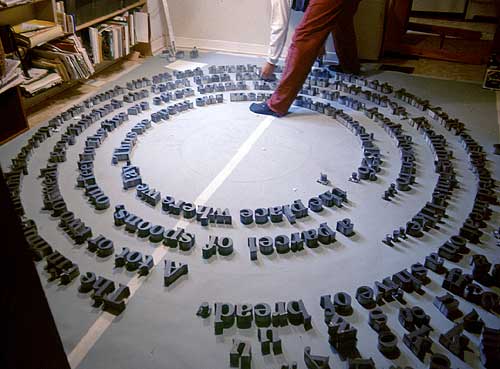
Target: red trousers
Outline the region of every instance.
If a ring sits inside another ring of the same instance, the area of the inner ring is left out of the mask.
[[[311,0],[300,24],[296,28],[288,53],[282,78],[277,88],[267,103],[270,109],[281,115],[286,114],[301,88],[321,48],[330,33],[332,33],[336,52],[343,71],[350,73],[359,73],[360,67],[357,51],[356,39],[353,21],[360,0]]]

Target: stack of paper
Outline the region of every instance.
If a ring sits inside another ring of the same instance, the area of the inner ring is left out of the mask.
[[[6,72],[4,76],[0,80],[0,93],[1,93],[13,87],[22,83],[23,81],[22,73],[19,67],[20,63],[18,60],[8,59],[5,60],[6,66]]]
[[[34,57],[32,63],[34,67],[41,68],[50,69],[55,71],[59,74],[63,81],[69,81],[89,78],[95,71],[86,51],[82,46],[80,40],[74,34],[64,39],[54,40],[34,49],[33,52]]]
[[[19,45],[31,48],[38,46],[44,43],[64,35],[62,27],[54,22],[34,19],[15,25],[13,29],[15,33],[15,37]]]
[[[63,82],[61,76],[57,73],[51,73],[46,69],[33,68],[29,70],[30,78],[26,78],[21,86],[21,88],[25,94],[30,95],[34,95],[40,92],[50,88],[54,86]]]

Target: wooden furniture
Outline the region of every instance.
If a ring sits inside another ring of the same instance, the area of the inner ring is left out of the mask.
[[[0,25],[14,25],[30,19],[38,19],[56,22],[56,0],[35,0],[26,4],[22,4],[7,8],[0,8]],[[52,88],[44,91],[32,97],[22,97],[23,107],[29,111],[47,99],[56,95],[80,82],[76,80],[63,83]],[[130,0],[126,6],[76,26],[77,33],[86,31],[87,28],[106,21],[125,12],[138,7],[147,7],[147,0],[138,0],[131,3]],[[132,52],[136,50],[146,55],[152,55],[150,43],[141,43],[134,46]],[[118,62],[127,57],[127,56],[118,59],[101,63],[94,66],[97,73]],[[116,1],[121,3],[121,0],[106,0],[109,1]]]
[[[0,167],[0,200],[2,204],[2,223],[7,232],[2,236],[4,246],[2,253],[8,262],[2,267],[4,275],[9,277],[11,282],[4,283],[2,287],[2,307],[4,316],[8,317],[3,324],[3,333],[8,339],[4,340],[1,362],[3,369],[32,369],[47,368],[70,369],[63,345],[32,257],[32,253],[23,233],[21,221],[14,208],[4,176]]]
[[[409,21],[412,2],[411,0],[388,0],[386,20],[382,53],[393,52],[405,55],[420,56],[435,59],[460,62],[470,64],[483,64],[487,62],[492,50],[493,42],[481,40],[481,32],[465,30],[456,28],[413,23]]]
[[[465,16],[465,19],[470,20],[474,19],[476,17],[493,17],[496,13],[496,7],[498,7],[498,0],[468,0]]]
[[[26,110],[29,112],[33,110],[47,99],[55,96],[80,83],[79,79],[73,81],[65,82],[50,89],[31,97],[23,97],[23,104]],[[86,32],[87,28],[94,26],[100,23],[102,23],[128,11],[143,6],[147,6],[147,0],[139,0],[125,7],[81,24],[76,26],[77,35],[80,32]],[[130,55],[127,55],[114,60],[106,60],[101,63],[94,65],[95,73],[98,73],[113,65],[122,61]],[[139,43],[131,48],[131,52],[138,51],[144,55],[151,55],[150,43]]]
[[[31,2],[6,8],[0,8],[0,25],[15,25],[27,20],[34,19],[44,20],[56,22],[55,7],[55,0],[34,0]]]
[[[142,6],[146,4],[146,0],[135,1],[134,3],[123,8],[112,12],[108,14],[99,17],[92,20],[76,26],[76,31],[80,31],[84,29],[105,21],[121,14],[132,9]]]
[[[2,113],[2,117],[0,127],[0,145],[13,138],[29,129],[29,128],[21,98],[19,87],[17,86],[9,89],[1,94],[0,95],[0,110]]]

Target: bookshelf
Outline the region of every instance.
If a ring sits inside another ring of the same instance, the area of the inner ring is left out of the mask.
[[[29,129],[22,97],[18,86],[5,90],[0,96],[0,111],[4,112],[8,119],[4,119],[0,127],[0,145],[8,141]],[[14,25],[30,19],[36,19],[54,22],[56,21],[54,9],[55,7],[55,0],[34,0],[28,3],[18,4],[8,7],[0,7],[0,26],[10,25]]]
[[[80,31],[84,29],[103,22],[121,14],[132,9],[142,6],[146,4],[146,0],[142,0],[118,10],[117,10],[113,12],[84,23],[80,25],[76,26],[76,32]]]
[[[75,24],[75,31],[78,36],[86,36],[90,27],[97,27],[100,23],[105,23],[126,12],[135,9],[142,9],[146,13],[148,0],[107,0],[107,5],[96,3],[92,0],[66,0],[65,3],[69,7],[65,10],[69,14],[76,13],[74,18]],[[14,25],[32,19],[37,19],[51,21],[57,23],[58,15],[57,11],[56,0],[34,0],[28,3],[19,4],[6,8],[0,6],[0,25]],[[52,87],[33,96],[27,97],[22,97],[23,106],[28,112],[48,99],[78,84],[80,80],[74,80],[67,80],[60,84]],[[150,41],[146,43],[142,42],[130,47],[130,51],[128,55],[120,55],[113,60],[105,60],[94,65],[95,73],[98,73],[107,68],[123,60],[129,55],[135,51],[141,52],[142,54],[151,55],[151,45]],[[91,11],[86,13],[77,13],[84,10],[85,6],[90,7]],[[71,33],[65,33],[64,36],[55,37],[58,40],[73,34]],[[93,9],[97,10],[95,13],[95,18],[92,19]]]
[[[22,96],[22,100],[24,109],[29,112],[32,109],[43,104],[46,100],[55,96],[63,93],[70,88],[77,86],[80,82],[80,80],[73,80],[53,87],[47,90],[41,92],[31,97]],[[105,61],[101,63],[94,65],[95,69],[95,74],[99,73],[105,70],[111,66],[123,61],[127,57],[123,57],[118,59],[109,61]]]
[[[5,117],[0,125],[0,145],[10,140],[28,130],[29,128],[21,98],[19,87],[16,86],[0,94],[0,110]]]
[[[20,4],[9,7],[0,7],[0,25],[14,25],[30,19],[37,19],[55,22],[56,21],[55,12],[55,0],[34,0],[28,3]]]

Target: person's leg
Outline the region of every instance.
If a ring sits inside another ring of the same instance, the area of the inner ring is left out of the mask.
[[[277,114],[282,115],[286,114],[301,88],[320,50],[337,19],[345,10],[346,5],[352,0],[311,0],[302,20],[296,29],[287,56],[285,68],[280,83],[270,99],[267,102],[268,107]]]
[[[335,49],[342,71],[346,73],[351,73],[358,74],[360,71],[360,65],[358,57],[357,43],[353,20],[355,14],[360,0],[352,0],[346,6],[346,10],[339,15],[333,27],[332,33]]]

